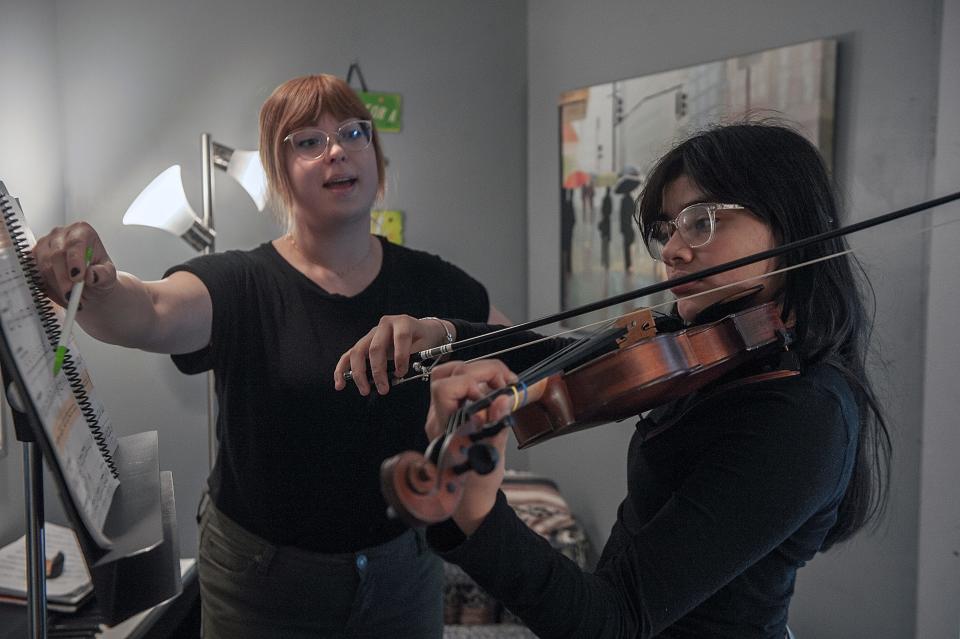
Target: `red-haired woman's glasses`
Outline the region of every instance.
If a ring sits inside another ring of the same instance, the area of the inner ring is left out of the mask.
[[[312,160],[321,159],[330,146],[332,138],[336,137],[336,142],[347,151],[359,151],[368,147],[372,139],[373,129],[371,121],[353,119],[344,122],[339,126],[335,134],[330,134],[318,128],[312,127],[303,128],[293,132],[284,138],[284,142],[289,142],[301,159]]]

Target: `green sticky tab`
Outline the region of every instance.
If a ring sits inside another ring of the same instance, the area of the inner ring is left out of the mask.
[[[90,264],[92,260],[93,254],[93,248],[91,247],[87,247],[84,258],[86,264]]]
[[[400,132],[402,123],[402,94],[375,92],[358,92],[358,95],[370,112],[377,129],[382,132]]]
[[[404,242],[404,219],[403,212],[398,210],[371,210],[371,233],[384,236],[391,242],[402,246]]]
[[[55,377],[60,371],[62,367],[67,349],[66,346],[59,346],[56,350],[55,355],[55,359],[53,373]]]

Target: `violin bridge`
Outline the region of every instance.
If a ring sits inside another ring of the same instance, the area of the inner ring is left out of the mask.
[[[639,341],[656,335],[656,328],[652,312],[648,309],[639,309],[623,316],[616,321],[613,325],[627,330],[626,334],[618,340],[618,345],[622,348],[630,345]]]

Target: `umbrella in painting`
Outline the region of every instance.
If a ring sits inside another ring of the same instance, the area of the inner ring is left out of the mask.
[[[631,165],[626,165],[618,178],[614,191],[618,194],[625,194],[630,193],[637,189],[641,184],[643,179],[636,167]]]
[[[563,189],[577,189],[591,182],[591,175],[581,170],[575,170],[568,175],[564,180],[563,185]]]

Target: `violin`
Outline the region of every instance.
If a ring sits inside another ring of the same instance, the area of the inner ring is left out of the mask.
[[[768,302],[702,325],[670,333],[655,334],[655,325],[648,311],[633,313],[622,323],[576,342],[549,359],[521,373],[516,384],[496,390],[480,400],[467,405],[451,417],[446,433],[432,442],[424,455],[410,450],[385,460],[381,467],[381,488],[393,512],[412,525],[424,525],[448,519],[458,505],[466,472],[487,474],[495,469],[499,459],[496,449],[484,441],[510,425],[521,449],[564,434],[607,423],[620,421],[698,390],[751,359],[789,348],[789,331],[781,319],[778,303]],[[494,400],[503,395],[512,395],[514,400],[510,415],[496,424],[486,424],[485,413]],[[479,416],[482,425],[478,426],[472,416]],[[614,350],[605,347],[616,343]]]

